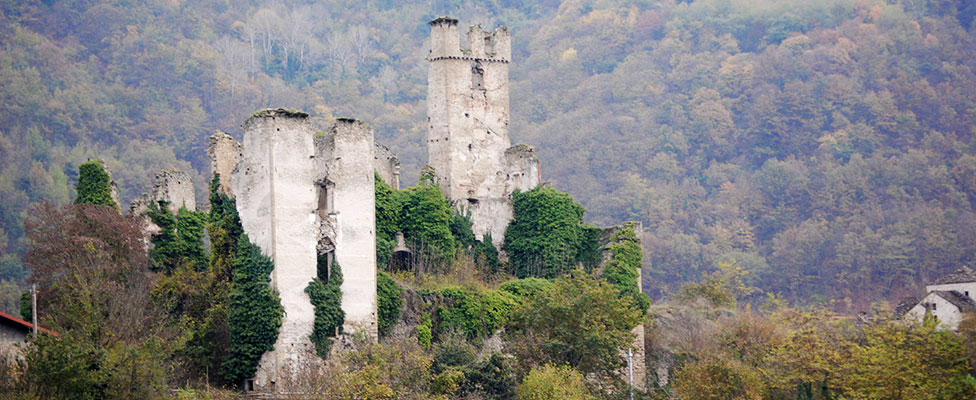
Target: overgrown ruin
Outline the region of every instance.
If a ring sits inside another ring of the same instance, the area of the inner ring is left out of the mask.
[[[531,147],[520,144],[512,147],[509,138],[509,90],[508,67],[511,60],[511,42],[508,29],[502,26],[488,33],[477,24],[468,30],[468,49],[461,50],[457,19],[442,17],[431,21],[431,48],[427,59],[429,63],[427,104],[429,129],[426,139],[429,165],[434,168],[441,188],[456,207],[470,211],[474,234],[480,241],[488,232],[497,248],[502,245],[506,228],[513,215],[512,194],[515,190],[527,191],[541,183],[540,164]]]

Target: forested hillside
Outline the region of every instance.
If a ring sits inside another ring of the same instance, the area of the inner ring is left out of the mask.
[[[341,115],[367,121],[403,161],[407,185],[415,183],[424,159],[427,21],[439,15],[457,16],[463,24],[508,25],[513,33],[511,138],[535,146],[546,178],[585,206],[590,223],[607,224],[633,219],[644,222],[645,288],[657,298],[733,259],[748,271],[747,283],[802,304],[836,301],[841,310],[914,292],[924,282],[976,259],[976,35],[973,31],[976,4],[962,0],[764,0],[626,1],[457,4],[441,1],[402,5],[396,2],[180,0],[135,1],[0,1],[0,278],[6,287],[22,283],[23,222],[28,204],[45,199],[61,205],[73,199],[78,166],[90,158],[103,158],[121,188],[123,204],[147,189],[154,172],[178,166],[196,175],[198,197],[204,198],[209,177],[205,138],[216,129],[239,135],[239,124],[256,109],[272,106],[306,110],[320,126]]]

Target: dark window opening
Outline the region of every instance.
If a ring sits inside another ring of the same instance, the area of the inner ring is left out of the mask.
[[[468,146],[468,150],[471,151],[472,151],[472,144],[469,144]]]
[[[475,205],[479,204],[479,200],[475,198],[468,198],[467,201],[468,201],[470,205]]]
[[[472,81],[471,88],[477,90],[484,90],[484,71],[479,61],[472,64]]]
[[[254,391],[254,380],[252,379],[249,379],[245,380],[245,390],[246,392],[250,392]]]

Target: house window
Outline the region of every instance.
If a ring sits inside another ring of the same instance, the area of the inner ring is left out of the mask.
[[[254,380],[252,379],[247,379],[245,382],[245,392],[250,392],[254,391]]]

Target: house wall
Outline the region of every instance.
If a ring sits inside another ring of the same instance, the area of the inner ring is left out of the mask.
[[[906,313],[906,318],[921,322],[926,314],[925,303],[934,303],[936,307],[932,314],[939,320],[939,328],[945,330],[956,330],[962,318],[962,314],[957,307],[940,296],[930,292],[914,307]]]
[[[926,292],[939,291],[949,291],[954,290],[962,294],[966,295],[972,299],[976,300],[976,282],[969,282],[965,283],[939,284],[926,285]]]

